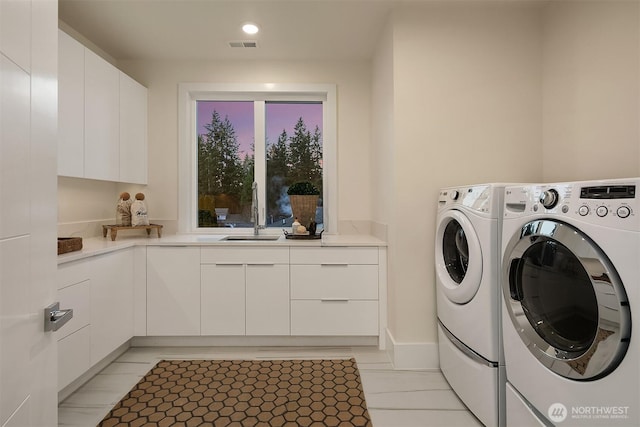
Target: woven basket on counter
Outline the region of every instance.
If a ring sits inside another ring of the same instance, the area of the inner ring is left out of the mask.
[[[62,237],[58,237],[58,255],[70,252],[77,251],[82,249],[82,238],[78,237],[70,237],[66,238]]]

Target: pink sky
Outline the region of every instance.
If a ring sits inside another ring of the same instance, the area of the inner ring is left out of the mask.
[[[241,157],[250,152],[253,141],[254,132],[253,115],[253,101],[197,101],[197,124],[199,134],[205,133],[204,126],[210,122],[214,110],[216,110],[223,120],[227,116],[234,127],[240,148]],[[303,117],[308,130],[313,134],[316,125],[322,130],[322,103],[317,103],[267,103],[266,107],[267,125],[266,133],[269,144],[275,144],[283,129],[292,137],[294,127],[299,117]]]

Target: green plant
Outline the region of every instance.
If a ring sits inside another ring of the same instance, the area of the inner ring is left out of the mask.
[[[289,195],[319,195],[320,193],[318,189],[310,182],[306,181],[301,182],[297,182],[293,184],[288,188],[287,193]]]

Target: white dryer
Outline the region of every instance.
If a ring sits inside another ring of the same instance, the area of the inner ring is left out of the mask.
[[[439,195],[435,245],[436,283],[440,368],[454,390],[465,404],[484,425],[491,426],[504,426],[504,366],[501,341],[501,322],[500,318],[501,300],[499,277],[501,214],[504,184],[486,184],[442,189]]]
[[[507,378],[507,425],[610,426],[640,426],[640,352],[638,327],[632,327],[632,319],[640,315],[640,203],[636,194],[640,181],[630,179],[506,187],[504,200],[502,282],[504,300],[503,319],[503,337]]]

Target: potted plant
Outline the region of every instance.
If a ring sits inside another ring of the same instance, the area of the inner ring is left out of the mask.
[[[316,212],[320,191],[310,182],[305,181],[293,183],[288,189],[287,193],[289,196],[293,217],[298,219],[300,223],[306,226],[313,220],[315,223],[316,217]]]

